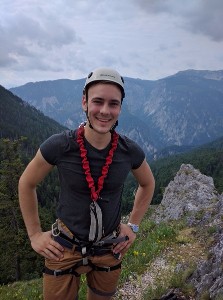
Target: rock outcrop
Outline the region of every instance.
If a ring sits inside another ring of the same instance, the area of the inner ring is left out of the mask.
[[[196,292],[196,299],[200,299],[201,296],[206,295],[207,299],[223,299],[223,195],[219,195],[215,188],[212,178],[202,174],[191,165],[187,164],[188,165],[183,164],[173,180],[169,184],[165,190],[162,202],[157,209],[154,215],[155,222],[159,223],[162,221],[177,220],[185,217],[189,226],[200,226],[212,232],[212,239],[213,241],[209,249],[208,259],[201,261],[192,275],[189,280],[195,288]]]
[[[199,212],[204,211],[210,208],[220,200],[220,196],[217,192],[214,185],[213,179],[200,173],[200,171],[195,169],[192,165],[186,164],[188,165],[183,164],[173,180],[169,184],[166,188],[164,194],[161,204],[157,210],[156,217],[156,222],[172,220],[176,220],[186,215],[190,216],[190,217],[195,215]]]

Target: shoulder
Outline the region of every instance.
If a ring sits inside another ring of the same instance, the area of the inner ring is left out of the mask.
[[[144,152],[142,148],[140,147],[138,143],[137,143],[133,140],[126,136],[121,134],[119,134],[119,145],[129,151],[132,150],[132,151],[136,150],[137,151]]]
[[[68,135],[69,135],[68,131],[62,131],[64,132],[54,134],[48,138],[40,145],[40,149],[42,150],[46,148],[53,147],[57,146],[55,147],[63,146],[66,142],[68,139]]]
[[[57,161],[60,156],[64,153],[70,151],[73,147],[74,149],[76,138],[76,130],[65,130],[65,131],[55,134],[51,136],[40,145],[40,149],[41,153],[45,160],[51,164],[56,164]]]
[[[139,167],[142,163],[145,158],[145,154],[143,150],[139,145],[139,144],[135,142],[135,141],[124,135],[119,135],[119,146],[120,150],[126,153],[127,153],[131,160],[132,164],[132,168],[135,169]]]

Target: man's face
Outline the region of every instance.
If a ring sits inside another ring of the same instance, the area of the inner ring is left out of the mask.
[[[108,83],[98,83],[89,87],[88,92],[88,102],[85,96],[83,96],[82,105],[84,111],[88,111],[88,115],[90,122],[96,132],[100,133],[108,133],[117,120],[121,110],[121,103],[122,95],[120,89],[116,85]]]

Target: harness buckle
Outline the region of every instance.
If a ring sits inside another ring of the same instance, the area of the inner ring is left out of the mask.
[[[57,220],[56,222],[52,224],[52,234],[55,238],[56,237],[60,235],[60,231],[58,228]]]
[[[62,271],[63,270],[53,270],[53,275],[56,277],[61,275]]]
[[[101,240],[103,241],[99,241],[95,244],[98,246],[103,246],[105,243],[105,241]]]
[[[104,267],[106,272],[110,272],[111,271],[111,267]]]

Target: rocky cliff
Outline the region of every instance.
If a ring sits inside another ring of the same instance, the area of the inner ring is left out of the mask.
[[[205,231],[211,233],[212,238],[207,241],[203,241],[208,255],[199,261],[195,270],[188,280],[195,287],[195,299],[223,299],[223,195],[219,195],[216,190],[212,178],[202,174],[191,165],[187,165],[183,164],[173,180],[169,184],[165,190],[162,202],[157,209],[154,215],[155,222],[174,220],[179,220],[185,217],[188,227],[199,229],[201,233]],[[177,298],[177,293],[172,292],[172,298],[168,294],[161,299],[182,299],[184,298]],[[200,298],[205,296],[207,298]]]
[[[222,300],[223,298],[223,195],[218,194],[215,188],[212,178],[206,176],[189,164],[182,164],[173,181],[169,183],[165,190],[161,204],[156,207],[149,218],[156,223],[159,224],[164,222],[180,228],[177,232],[176,240],[166,247],[158,256],[154,257],[147,270],[143,275],[139,275],[138,282],[129,280],[124,285],[120,291],[117,299],[132,300],[140,299],[147,300]],[[159,289],[161,283],[165,287],[165,291],[160,298],[155,298],[147,295],[146,291],[151,288],[155,290]],[[178,282],[172,280],[172,278],[177,278]]]

